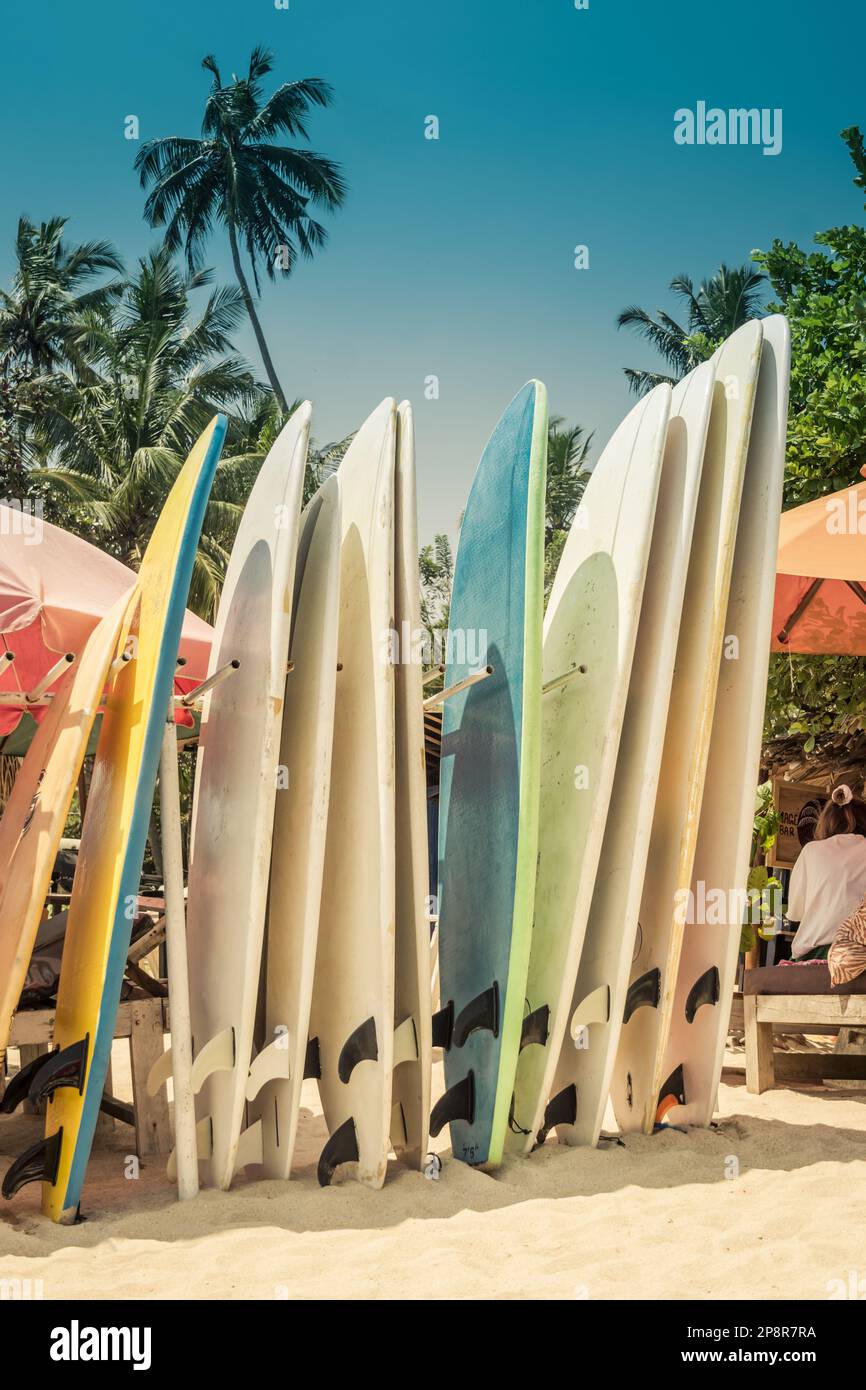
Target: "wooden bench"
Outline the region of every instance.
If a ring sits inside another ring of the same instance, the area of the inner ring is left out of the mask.
[[[133,1093],[132,1106],[119,1101],[110,1094],[111,1074],[109,1070],[100,1124],[110,1126],[114,1118],[134,1126],[136,1151],[139,1157],[169,1154],[172,1144],[168,1105],[164,1087],[154,1096],[148,1096],[146,1084],[151,1065],[163,1054],[163,1035],[168,1029],[167,1001],[159,997],[131,999],[119,1005],[114,1035],[115,1039],[127,1039],[129,1044]],[[9,1045],[20,1050],[22,1066],[37,1054],[46,1052],[53,1043],[55,1008],[20,1010],[14,1017]]]
[[[848,1030],[866,1029],[866,994],[746,994],[742,997],[746,1052],[746,1087],[750,1093],[759,1094],[774,1087],[778,1081],[801,1082],[819,1082],[825,1079],[866,1080],[866,1057],[862,1050],[848,1052]],[[842,1034],[842,1049],[831,1052],[774,1052],[774,1033],[815,1033],[829,1031]],[[853,1046],[862,1049],[862,1044],[854,1042]]]

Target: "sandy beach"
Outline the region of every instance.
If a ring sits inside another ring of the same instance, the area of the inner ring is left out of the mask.
[[[118,1125],[94,1152],[85,1191],[86,1221],[73,1229],[53,1225],[39,1215],[39,1188],[30,1186],[0,1208],[0,1280],[31,1280],[43,1298],[358,1299],[823,1299],[866,1275],[862,1246],[866,1217],[866,1087],[840,1082],[750,1096],[737,1072],[726,1071],[715,1128],[687,1134],[675,1131],[605,1143],[597,1150],[569,1149],[552,1142],[528,1159],[511,1159],[494,1176],[451,1161],[444,1135],[439,1181],[392,1166],[384,1191],[376,1193],[345,1179],[324,1191],[316,1184],[315,1163],[326,1134],[314,1083],[308,1083],[300,1134],[300,1172],[289,1184],[240,1180],[230,1193],[203,1191],[195,1201],[179,1205],[160,1162],[147,1162],[137,1179],[126,1178],[129,1132]],[[41,1132],[38,1118],[14,1116],[0,1121],[0,1167]],[[118,1092],[123,1091],[122,1046],[115,1071]]]

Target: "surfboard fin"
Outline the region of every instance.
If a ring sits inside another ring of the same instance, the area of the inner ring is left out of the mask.
[[[446,1123],[462,1120],[471,1125],[475,1117],[475,1092],[474,1073],[470,1070],[463,1079],[448,1089],[434,1106],[430,1119],[430,1134],[435,1137],[439,1134]]]
[[[676,1107],[685,1105],[684,1077],[681,1063],[670,1075],[660,1090],[655,1119],[656,1125],[660,1125],[668,1111]]]
[[[324,1187],[330,1184],[337,1167],[342,1164],[359,1161],[359,1152],[354,1121],[351,1116],[331,1135],[322,1150],[318,1161],[317,1174],[319,1185]]]
[[[257,1054],[250,1067],[245,1090],[246,1100],[251,1102],[266,1084],[273,1080],[290,1080],[290,1055],[288,1034],[280,1034]]]
[[[247,1127],[240,1135],[233,1172],[236,1173],[247,1166],[259,1165],[263,1164],[263,1144],[261,1120],[256,1120],[253,1124]]]
[[[230,1071],[235,1067],[235,1051],[234,1028],[228,1027],[217,1034],[204,1045],[194,1060],[191,1071],[191,1085],[193,1093],[197,1094],[208,1077],[217,1072]]]
[[[608,1022],[610,1017],[610,989],[607,983],[599,986],[582,999],[573,1013],[570,1023],[570,1035],[575,1042],[581,1030],[591,1024]]]
[[[543,1005],[523,1017],[520,1044],[520,1049],[533,1044],[546,1045],[549,1034],[549,1005]]]
[[[53,1185],[56,1181],[60,1158],[63,1131],[61,1127],[52,1135],[41,1140],[24,1151],[11,1165],[4,1177],[2,1185],[2,1196],[8,1200],[22,1187],[34,1181],[42,1181]]]
[[[398,1102],[392,1106],[390,1129],[390,1139],[392,1148],[398,1153],[409,1145],[404,1112],[402,1104]]]
[[[719,972],[717,966],[712,966],[697,979],[688,994],[685,1006],[685,1016],[688,1023],[692,1024],[699,1008],[705,1004],[716,1005],[720,997],[720,983]]]
[[[543,1124],[536,1137],[536,1146],[543,1145],[551,1129],[560,1124],[575,1124],[577,1115],[577,1086],[573,1083],[561,1091],[548,1102],[544,1114]]]
[[[152,1097],[157,1095],[162,1086],[166,1084],[168,1080],[172,1078],[172,1051],[170,1046],[157,1060],[150,1069],[146,1083],[147,1094]]]
[[[628,988],[624,1010],[623,1023],[628,1023],[633,1013],[638,1009],[643,1006],[658,1007],[661,994],[660,970],[656,967],[637,978]]]
[[[319,1043],[318,1037],[314,1036],[308,1040],[305,1056],[304,1069],[303,1075],[304,1079],[321,1079],[321,1065]]]
[[[354,1068],[362,1061],[378,1061],[379,1054],[375,1018],[371,1016],[354,1030],[342,1047],[338,1061],[338,1075],[343,1084],[348,1084]]]
[[[196,1123],[196,1155],[198,1162],[212,1157],[213,1147],[213,1133],[212,1118],[209,1114]],[[176,1151],[172,1148],[166,1166],[166,1175],[171,1181],[175,1181],[177,1176]]]
[[[47,1060],[45,1054],[40,1054],[19,1070],[9,1081],[4,1094],[0,1102],[0,1110],[4,1113],[12,1113],[18,1105],[28,1098],[31,1084],[34,1078],[45,1064]]]
[[[442,1048],[446,1051],[450,1049],[454,1023],[454,1008],[453,1001],[451,1000],[432,1016],[432,1046]]]
[[[42,1058],[42,1066],[33,1074],[28,1091],[28,1099],[35,1103],[49,1097],[57,1090],[64,1087],[74,1088],[80,1095],[83,1091],[89,1044],[89,1034],[75,1042]]]
[[[402,1063],[419,1060],[419,1052],[417,1034],[413,1017],[409,1016],[394,1031],[394,1049],[393,1064],[395,1068]]]
[[[452,1040],[456,1047],[462,1047],[472,1033],[483,1030],[491,1032],[494,1037],[498,1037],[499,1017],[499,997],[498,984],[495,980],[491,986],[466,1004],[454,1021]]]

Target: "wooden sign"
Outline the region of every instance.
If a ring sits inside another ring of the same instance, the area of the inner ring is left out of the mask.
[[[768,865],[777,868],[792,868],[802,848],[797,822],[803,821],[801,832],[809,839],[809,828],[829,795],[826,787],[790,782],[777,777],[773,782],[773,804],[780,817],[778,836],[767,856]]]

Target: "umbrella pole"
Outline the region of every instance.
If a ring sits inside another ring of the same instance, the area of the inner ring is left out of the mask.
[[[164,728],[160,761],[160,792],[161,832],[165,897],[166,946],[169,992],[176,1165],[178,1197],[181,1201],[194,1197],[199,1189],[194,1096],[192,1089],[192,1048],[185,915],[177,741],[172,700]]]

